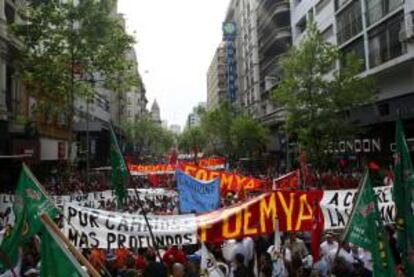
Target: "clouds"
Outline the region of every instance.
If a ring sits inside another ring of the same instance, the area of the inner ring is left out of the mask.
[[[224,18],[229,1],[223,0],[119,0],[119,12],[125,15],[128,31],[136,31],[137,44],[136,48],[140,72],[143,76],[147,91],[147,96],[151,103],[155,97],[160,105],[161,118],[168,120],[169,124],[175,123],[183,126],[187,116],[198,102],[206,100],[206,76],[208,68],[216,48],[221,40],[221,25]]]

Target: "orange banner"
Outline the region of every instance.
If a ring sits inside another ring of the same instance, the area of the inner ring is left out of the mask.
[[[146,165],[140,165],[128,164],[128,167],[132,175],[138,175],[161,174],[174,174],[176,169],[176,164],[168,164]],[[198,164],[202,167],[213,169],[224,168],[226,162],[225,158],[209,158],[205,159],[201,159]]]
[[[213,168],[222,167],[224,168],[226,162],[225,158],[209,158],[207,159],[201,159],[199,162],[199,166],[202,167],[213,169]]]
[[[181,164],[180,167],[185,173],[197,179],[204,181],[208,181],[220,177],[221,181],[221,192],[245,190],[250,191],[255,191],[263,189],[264,182],[258,179],[237,175],[233,173],[224,171],[215,171],[200,167],[190,164]]]
[[[159,174],[164,174],[168,173],[172,174],[175,173],[176,167],[177,166],[169,164],[149,165],[137,165],[129,164],[128,167],[132,175],[138,175]]]
[[[319,203],[322,197],[322,191],[293,191],[289,192],[285,191],[277,191],[263,194],[244,203],[231,207],[215,211],[197,216],[197,221],[199,237],[202,241],[215,242],[231,239],[235,239],[250,236],[257,236],[274,232],[274,222],[277,217],[280,231],[308,231],[312,230],[313,216],[315,206],[320,209],[319,205],[314,204]]]

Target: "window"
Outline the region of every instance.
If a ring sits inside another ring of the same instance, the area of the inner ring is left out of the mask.
[[[303,16],[296,25],[296,28],[297,32],[299,35],[303,33],[306,29],[307,22],[306,17],[305,15],[304,18]]]
[[[5,12],[6,20],[7,24],[13,24],[15,21],[15,9],[10,5],[6,3],[5,6]],[[2,4],[4,4],[3,2]]]
[[[316,8],[316,14],[319,14],[321,10],[329,4],[331,0],[320,0],[317,4],[315,10]]]
[[[403,5],[403,0],[365,0],[366,1],[367,15],[367,22],[368,26],[378,21],[385,16],[399,7]]]
[[[400,40],[399,35],[403,28],[404,23],[403,19],[404,17],[402,12],[398,14],[389,20],[385,22],[373,30],[369,34],[369,41],[370,63],[371,67],[374,67],[399,56],[403,54],[404,50],[402,43]]]
[[[16,109],[15,105],[17,101],[16,102],[14,91],[14,78],[13,78],[15,70],[14,69],[14,68],[8,65],[6,67],[6,97],[5,101],[6,103],[7,111],[12,112]]]
[[[342,7],[346,5],[349,2],[353,0],[336,0],[335,3],[336,10],[338,10]]]
[[[333,35],[333,27],[331,24],[329,27],[325,29],[322,33],[322,36],[325,41],[329,40]]]
[[[360,1],[355,1],[347,7],[337,16],[338,40],[339,44],[340,44],[350,39],[362,31],[362,25],[361,6]]]
[[[346,59],[349,54],[352,54],[359,58],[361,62],[361,71],[363,71],[366,69],[365,62],[365,56],[364,45],[362,37],[353,42],[342,49],[341,48],[342,55],[340,63],[342,67],[346,66],[347,59]]]

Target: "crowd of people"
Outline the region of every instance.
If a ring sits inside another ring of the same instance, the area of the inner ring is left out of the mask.
[[[175,245],[165,249],[144,248],[138,249],[129,249],[121,248],[109,251],[96,248],[84,249],[83,253],[94,267],[104,276],[135,277],[189,277],[202,276],[221,277],[225,276],[240,277],[268,277],[311,276],[315,277],[338,276],[352,276],[367,277],[372,276],[373,266],[372,258],[370,253],[354,245],[344,242],[338,242],[339,235],[327,231],[321,241],[319,251],[319,255],[315,261],[312,255],[310,245],[310,235],[306,233],[287,233],[281,236],[281,242],[277,245],[273,235],[252,238],[246,237],[242,239],[225,241],[221,243],[207,245],[206,247],[215,260],[208,261],[215,264],[208,272],[201,270],[202,256],[202,245],[183,246]],[[26,247],[22,269],[22,276],[39,276],[39,256],[36,250],[41,242],[37,237]],[[394,230],[389,226],[388,231],[392,245],[396,245]],[[399,261],[398,251],[394,247],[393,252],[395,260]]]
[[[162,277],[166,276],[181,277],[204,276],[222,276],[243,277],[257,276],[264,277],[319,276],[372,276],[372,259],[370,253],[353,245],[340,241],[341,234],[325,233],[320,243],[319,257],[312,256],[310,232],[302,233],[288,233],[282,234],[280,243],[275,243],[275,235],[261,236],[253,238],[247,237],[236,240],[231,240],[205,246],[214,258],[214,269],[209,272],[201,272],[202,254],[202,244],[187,246],[175,245],[165,249],[129,249],[121,248],[113,250],[107,250],[94,248],[81,250],[95,268],[99,270],[103,276],[117,276],[121,277],[140,276]],[[90,176],[87,183],[81,174],[71,176],[65,180],[53,175],[43,184],[51,195],[67,195],[82,194],[90,192],[99,192],[111,189],[110,178],[103,173],[98,173]],[[141,201],[137,201],[137,195],[129,195],[124,206],[124,211],[133,214],[147,214],[164,215],[179,214],[179,206],[178,197],[165,196],[149,197],[140,197]],[[354,170],[348,173],[326,172],[306,177],[306,181],[309,186],[330,189],[355,188],[362,175],[361,171]],[[39,276],[39,246],[42,238],[36,237],[25,247],[22,263],[21,276]],[[236,193],[228,193],[222,197],[222,207],[231,206],[256,195],[255,193],[241,196]],[[100,200],[94,208],[112,211],[116,211],[116,198]],[[395,260],[399,261],[394,231],[392,226],[388,226],[388,232],[391,243]],[[138,177],[135,181],[142,188],[150,188],[152,183],[149,177]],[[159,186],[173,189],[173,179],[168,178],[168,182]],[[255,177],[266,179],[266,176],[259,175]],[[0,214],[1,218],[9,214]],[[269,175],[267,179],[273,178]],[[384,180],[385,185],[387,175]],[[383,185],[380,180],[379,185]]]

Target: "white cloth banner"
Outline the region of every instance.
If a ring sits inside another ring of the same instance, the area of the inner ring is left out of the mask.
[[[136,249],[142,247],[154,246],[143,215],[132,214],[113,212],[82,207],[71,203],[66,203],[64,207],[64,214],[68,222],[65,221],[63,232],[76,247],[83,248],[90,248],[94,247],[108,249],[114,249],[123,247]],[[176,215],[160,216],[148,215],[148,220],[155,237],[156,244],[161,247],[166,247],[172,245],[197,244],[197,224],[195,215],[191,214],[185,215]]]
[[[102,201],[115,201],[115,192],[111,190],[107,190],[101,192],[79,193],[71,195],[52,195],[50,199],[53,199],[57,206],[63,208],[65,203],[76,203],[80,205],[85,206],[92,208],[98,208]],[[144,201],[147,200],[153,201],[160,200],[165,197],[172,199],[170,200],[178,201],[178,194],[176,191],[159,188],[155,189],[137,189],[140,199]],[[0,194],[0,212],[4,213],[7,209],[12,207],[14,201],[15,195],[4,194]],[[128,189],[128,197],[131,201],[138,198],[134,189]]]
[[[350,189],[348,190],[330,190],[324,191],[323,197],[320,204],[324,215],[324,226],[325,230],[344,229],[351,213],[357,190],[355,189]],[[394,222],[395,216],[395,207],[392,198],[392,186],[383,186],[379,187],[375,187],[374,190],[378,200],[379,208],[384,224],[389,224]]]

